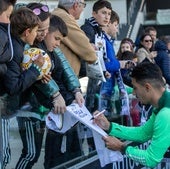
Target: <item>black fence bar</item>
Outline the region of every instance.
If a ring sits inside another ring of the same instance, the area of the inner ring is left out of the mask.
[[[3,138],[2,138],[2,118],[1,118],[1,108],[2,106],[0,105],[0,169],[2,169],[2,162],[3,162]],[[0,103],[1,104],[1,103]]]

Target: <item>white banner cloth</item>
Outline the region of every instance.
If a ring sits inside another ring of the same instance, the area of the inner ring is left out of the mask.
[[[77,123],[79,121],[91,129],[92,129],[94,140],[96,148],[99,158],[101,166],[102,167],[110,163],[112,163],[116,161],[120,161],[123,160],[123,157],[121,153],[117,151],[112,151],[106,148],[105,145],[104,141],[102,139],[103,136],[107,138],[108,134],[91,120],[92,116],[91,114],[84,105],[81,107],[79,107],[79,105],[75,103],[72,104],[68,106],[67,105],[67,110],[63,115],[59,114],[55,114],[52,112],[51,112],[47,115],[46,122],[47,127],[50,128],[50,129],[60,133],[64,133]]]

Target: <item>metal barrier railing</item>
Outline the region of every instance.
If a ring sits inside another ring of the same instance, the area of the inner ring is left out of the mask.
[[[65,168],[70,169],[76,169],[81,168],[87,165],[92,163],[97,160],[98,160],[98,156],[96,150],[95,150],[91,152],[87,155],[88,156],[83,155],[79,157],[73,159],[69,161],[59,165],[51,169],[67,169]]]

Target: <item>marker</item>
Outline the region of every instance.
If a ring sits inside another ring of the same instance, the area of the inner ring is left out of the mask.
[[[94,119],[105,112],[106,110],[105,109],[103,110],[97,114],[93,116],[90,120],[93,120]]]

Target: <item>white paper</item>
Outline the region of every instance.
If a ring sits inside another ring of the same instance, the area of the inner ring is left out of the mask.
[[[58,127],[61,126],[61,119],[60,115],[56,114],[52,113],[54,112],[49,112],[49,113],[46,118],[46,124],[48,128],[55,131],[60,133],[64,133],[77,123],[79,121],[91,129],[96,131],[97,132],[101,135],[103,136],[107,136],[107,133],[97,125],[93,123],[93,120],[91,120],[92,116],[91,114],[84,105],[81,107],[76,103],[74,103],[68,106],[67,105],[67,110],[63,115],[62,128]]]
[[[68,105],[67,109],[69,113],[70,113],[78,119],[79,119],[79,121],[91,129],[92,129],[95,145],[98,155],[101,167],[103,167],[108,164],[117,161],[121,161],[123,160],[123,156],[119,151],[115,151],[109,150],[109,149],[105,147],[105,143],[102,138],[103,136],[106,137],[109,135],[102,129],[97,125],[93,123],[92,119],[91,121],[92,116],[90,112],[89,112],[85,106],[84,106],[80,108],[78,105],[79,104],[73,104],[69,106]]]
[[[82,123],[91,129],[96,131],[98,133],[103,136],[107,136],[108,134],[102,129],[97,125],[93,123],[93,120],[91,120],[92,116],[91,114],[84,105],[81,108],[78,104],[74,103],[72,104],[68,106],[67,105],[67,110],[68,112]]]
[[[47,128],[48,128],[54,131],[61,133],[65,133],[67,131],[79,121],[75,118],[76,117],[71,116],[69,112],[65,112],[63,115],[62,126],[62,128],[57,127],[61,125],[60,122],[61,124],[60,117],[59,118],[58,114],[54,114],[53,112],[49,112],[46,118],[46,124]]]
[[[103,167],[108,164],[111,163],[118,161],[122,161],[123,160],[123,156],[119,151],[115,151],[109,150],[110,149],[106,148],[105,143],[102,139],[102,136],[93,130],[92,133],[93,131],[93,136],[95,144],[96,150],[98,154],[99,159],[101,167]]]
[[[94,140],[96,148],[100,162],[101,166],[102,167],[110,163],[112,163],[116,161],[120,161],[124,158],[123,157],[121,153],[117,151],[113,151],[106,148],[105,145],[104,141],[102,139],[103,135],[105,137],[109,136],[108,135],[105,131],[95,124],[94,124],[92,120],[91,121],[92,116],[91,114],[84,105],[81,108],[78,104],[74,103],[68,106],[67,107],[67,111],[64,113],[63,118],[63,126],[60,130],[57,126],[59,125],[56,123],[60,123],[61,122],[58,115],[57,115],[52,112],[51,112],[47,115],[46,122],[47,127],[55,131],[60,133],[64,133],[77,123],[79,121],[85,125],[89,128],[92,129]],[[47,117],[51,116],[50,117],[50,118]]]

